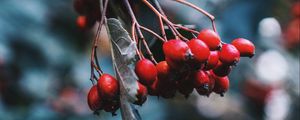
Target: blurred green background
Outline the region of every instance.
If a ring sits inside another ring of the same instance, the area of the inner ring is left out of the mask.
[[[88,30],[81,29],[76,26],[76,19],[79,15],[73,10],[73,0],[0,0],[0,120],[45,120],[64,119],[71,120],[94,119],[108,120],[121,119],[120,110],[114,118],[108,113],[103,112],[98,116],[93,115],[87,106],[86,97],[88,91],[92,85],[89,80],[90,74],[89,56],[91,51],[91,44],[95,31],[95,27]],[[213,14],[216,18],[217,29],[223,41],[228,42],[238,37],[244,37],[254,42],[257,48],[255,57],[251,59],[243,58],[230,75],[231,84],[229,92],[224,97],[214,94],[208,98],[199,95],[194,91],[192,96],[186,100],[180,93],[173,99],[168,100],[149,96],[145,104],[141,107],[137,107],[144,120],[264,120],[294,120],[299,119],[300,107],[298,102],[300,93],[299,88],[299,45],[300,3],[294,0],[188,0]],[[210,27],[210,22],[206,17],[194,10],[170,0],[159,0],[169,17],[177,23],[196,25],[198,30]],[[101,67],[105,72],[113,74],[107,39],[100,41],[99,56]],[[149,17],[142,8],[136,11],[143,23],[151,25],[156,17]],[[153,45],[154,53],[159,54]]]

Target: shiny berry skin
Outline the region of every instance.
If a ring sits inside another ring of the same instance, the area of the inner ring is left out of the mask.
[[[232,66],[224,64],[223,63],[219,61],[218,64],[212,71],[216,76],[223,77],[229,75],[232,69]]]
[[[210,55],[208,60],[204,68],[204,70],[208,70],[212,69],[217,66],[219,60],[219,56],[218,53],[220,52],[216,51],[210,51]]]
[[[186,61],[192,58],[191,50],[190,49],[186,43],[184,41],[180,40],[170,40],[166,42],[163,45],[163,51],[165,55],[165,57],[170,58],[172,60],[177,62],[182,61]]]
[[[208,98],[209,96],[212,92],[215,84],[215,78],[213,78],[211,73],[209,72],[211,71],[205,71],[207,74],[209,78],[208,90],[206,89],[200,88],[196,89],[198,93],[198,94],[202,95],[206,95]]]
[[[225,92],[229,89],[229,79],[226,75],[225,77],[215,77],[215,85],[213,91],[214,92],[221,95],[223,97]]]
[[[240,54],[238,50],[237,51],[236,47],[230,44],[227,44],[223,45],[223,46],[220,52],[219,53],[219,60],[224,64],[231,65],[235,65],[240,59]]]
[[[210,81],[208,74],[204,71],[200,70],[194,73],[194,77],[193,84],[195,88],[200,95],[207,95],[209,91],[209,87]]]
[[[118,97],[119,93],[119,82],[112,76],[108,74],[103,74],[99,79],[97,84],[98,86],[98,90],[100,94],[103,98],[103,99],[108,100],[112,100]]]
[[[141,106],[147,99],[147,88],[145,86],[138,82],[138,88],[136,98],[137,96],[137,101],[134,102],[134,104],[139,105]]]
[[[194,55],[193,58],[197,63],[203,63],[207,61],[210,55],[210,50],[208,46],[202,41],[198,39],[192,39],[187,43],[189,47],[190,48],[193,55]]]
[[[198,39],[202,40],[210,49],[211,50],[217,50],[221,48],[221,41],[219,35],[212,30],[208,29],[203,29],[205,30],[201,30],[198,36]]]
[[[243,57],[250,57],[250,58],[254,56],[255,52],[255,48],[254,44],[250,41],[246,39],[242,38],[236,38],[238,39],[234,39],[231,44],[236,47],[236,49],[240,52],[240,56]]]
[[[145,85],[148,86],[152,84],[156,78],[157,76],[157,70],[155,66],[150,60],[146,59],[141,59],[143,60],[139,60],[136,64],[135,69],[135,73],[136,73],[138,77],[140,82]]]
[[[102,100],[98,91],[97,85],[94,85],[89,91],[87,98],[88,103],[89,107],[92,111],[95,111],[103,109]]]
[[[162,61],[160,62],[156,65],[157,73],[159,77],[167,77],[170,73],[170,68],[166,61]]]
[[[104,105],[104,111],[109,112],[113,113],[112,114],[112,116],[115,116],[117,114],[115,112],[120,108],[120,104],[119,100],[115,99],[116,100],[105,101],[103,105]]]

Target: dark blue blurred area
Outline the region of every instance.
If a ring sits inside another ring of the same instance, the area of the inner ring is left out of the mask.
[[[116,117],[112,117],[109,113],[102,112],[96,117],[88,107],[86,100],[87,93],[92,85],[89,80],[90,74],[90,54],[92,40],[94,36],[95,28],[88,30],[79,29],[76,25],[76,17],[78,16],[73,9],[73,0],[52,0],[0,0],[0,120],[43,120],[66,119],[70,120],[97,119],[105,120],[112,119],[122,119],[119,110]],[[194,91],[192,96],[186,100],[183,96],[178,94],[174,99],[168,100],[162,98],[150,97],[142,107],[137,107],[144,120],[230,120],[234,119],[243,120],[294,120],[299,119],[299,85],[299,16],[293,16],[292,8],[296,1],[290,0],[201,0],[188,0],[193,3],[212,13],[216,18],[217,29],[223,41],[229,43],[234,39],[240,37],[246,38],[254,42],[257,47],[256,55],[253,59],[243,58],[230,76],[231,82],[230,90],[223,98],[215,94],[208,98],[200,96]],[[179,23],[196,25],[198,29],[211,27],[209,19],[192,9],[172,1],[160,0],[163,7],[172,20]],[[112,61],[110,55],[110,50],[107,40],[103,38],[99,53],[100,65],[105,72],[113,74]],[[147,18],[143,23],[153,23],[153,20]],[[162,53],[153,47],[154,53]]]

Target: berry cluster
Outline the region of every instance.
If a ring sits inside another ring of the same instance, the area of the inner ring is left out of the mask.
[[[96,112],[94,113],[96,113],[100,110],[103,110],[107,112],[111,112],[113,114],[111,115],[116,115],[115,112],[119,109],[120,105],[120,99],[119,101],[120,96],[120,92],[119,83],[114,77],[108,74],[102,74],[100,78],[98,80],[96,85],[93,85],[89,91],[87,98],[88,104],[91,110]],[[138,82],[138,87],[137,94],[136,93],[137,100],[133,103],[137,105],[141,105],[146,101],[147,97],[147,88],[143,85]]]
[[[169,40],[163,44],[163,51],[165,55],[165,61],[162,61],[155,65],[149,59],[142,59],[138,61],[135,67],[135,72],[139,78],[139,82],[148,87],[149,95],[160,96],[164,98],[171,98],[175,96],[176,90],[187,98],[194,88],[195,88],[199,94],[209,96],[213,92],[222,95],[229,89],[229,80],[227,76],[230,72],[233,66],[235,66],[239,61],[241,57],[253,57],[255,50],[255,46],[248,40],[241,38],[236,39],[230,44],[221,43],[220,37],[213,31],[208,29],[201,30],[197,38],[194,38],[186,42],[182,40],[177,40],[175,39]]]
[[[132,40],[138,44],[135,51],[139,59],[136,63],[135,68],[135,72],[138,77],[138,87],[136,95],[137,100],[132,103],[141,106],[147,99],[147,95],[158,96],[165,98],[173,98],[177,91],[182,94],[187,98],[192,93],[194,89],[201,95],[209,96],[213,92],[223,96],[229,87],[229,80],[228,76],[233,67],[238,63],[241,57],[252,57],[255,52],[255,47],[251,41],[242,38],[238,38],[234,40],[229,44],[222,42],[219,36],[216,32],[215,17],[204,10],[191,3],[184,0],[175,0],[173,1],[190,7],[207,16],[211,21],[213,30],[205,29],[199,32],[181,25],[171,22],[159,4],[158,0],[151,0],[153,1],[143,0],[139,1],[148,7],[158,18],[161,32],[157,33],[146,27],[140,24],[135,15],[131,6],[137,1],[122,0],[121,4],[126,7],[128,14],[131,19],[131,24],[130,35]],[[110,0],[74,0],[74,8],[80,15],[77,20],[77,25],[81,28],[85,28],[95,24],[95,22],[99,22],[91,53],[91,75],[90,79],[94,85],[93,85],[88,94],[88,104],[91,110],[95,111],[102,110],[110,112],[114,115],[116,110],[120,108],[120,91],[119,82],[112,76],[108,74],[104,74],[99,65],[97,57],[97,41],[102,27],[106,22],[106,11],[108,6],[108,2],[118,2]],[[157,63],[144,36],[144,32],[147,32],[163,42],[163,52],[165,56],[165,60]],[[192,39],[186,38],[178,29],[184,30],[194,35]],[[168,38],[164,27],[167,26],[173,36]],[[146,51],[149,56],[148,60],[144,55],[142,48]],[[93,83],[97,80],[97,84]]]

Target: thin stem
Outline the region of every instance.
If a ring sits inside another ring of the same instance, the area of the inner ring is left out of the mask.
[[[212,27],[215,32],[217,32],[216,29],[215,23],[214,20],[215,22],[215,17],[206,11],[195,5],[191,3],[184,0],[175,0],[175,1],[185,5],[189,6],[194,9],[202,13],[208,17],[211,21],[212,23]]]
[[[150,33],[155,36],[162,41],[165,42],[165,39],[161,37],[157,34],[151,30],[143,26],[140,26],[140,28]]]
[[[188,41],[188,39],[183,36],[177,31],[172,22],[171,22],[166,18],[167,17],[163,15],[152,6],[147,0],[143,0],[144,3],[154,12],[157,16],[162,18],[169,26],[169,27],[175,31],[176,35],[185,41]]]
[[[199,32],[195,30],[190,29],[181,25],[175,24],[174,25],[174,26],[184,30],[187,31],[197,34],[199,34]]]
[[[137,30],[137,32],[145,47],[147,52],[149,55],[151,59],[154,63],[157,63],[147,43],[144,36],[143,35],[141,31],[141,27],[136,19],[136,18],[131,7],[131,5],[130,5],[128,0],[124,0],[126,7],[127,8],[130,15],[132,19],[132,22],[136,24],[134,25],[136,30]],[[142,53],[141,56],[143,57]]]
[[[103,72],[100,67],[98,62],[96,51],[98,43],[98,38],[100,34],[102,26],[104,21],[107,8],[108,2],[108,0],[106,0],[104,4],[103,11],[101,8],[102,14],[101,12],[101,17],[100,22],[97,29],[95,38],[94,38],[92,50],[91,55],[91,78],[89,79],[94,79],[95,77],[94,72],[94,70],[95,68],[98,73],[100,77],[103,73]],[[95,56],[96,58],[96,66],[95,63]],[[95,83],[93,82],[92,82],[93,84]],[[101,2],[102,4],[102,1]]]

